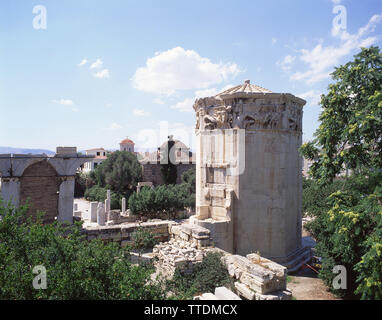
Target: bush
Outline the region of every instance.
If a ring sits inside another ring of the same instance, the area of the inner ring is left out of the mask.
[[[133,234],[132,239],[134,242],[133,249],[138,250],[140,254],[141,253],[146,249],[152,249],[157,243],[151,231],[145,228],[139,227]]]
[[[319,275],[331,289],[333,279],[336,275],[332,272],[334,265],[344,265],[347,270],[347,290],[332,290],[337,294],[344,297],[352,298],[356,296],[365,299],[376,299],[381,296],[382,285],[381,258],[381,253],[382,244],[381,240],[382,228],[381,220],[382,210],[382,196],[380,191],[382,183],[381,173],[374,173],[369,171],[359,175],[354,175],[345,179],[336,186],[338,190],[325,198],[323,207],[312,210],[315,214],[315,219],[307,226],[317,241],[317,254],[323,258],[322,268]],[[317,207],[322,205],[319,193]],[[329,189],[335,187],[330,185]]]
[[[103,202],[106,200],[107,196],[107,189],[105,188],[100,187],[96,185],[91,188],[92,189],[87,189],[84,196],[86,200],[91,201]],[[110,206],[112,210],[117,209],[121,209],[121,204],[123,195],[115,192],[111,191],[110,195],[111,197],[111,201]]]
[[[164,299],[161,288],[149,279],[153,271],[152,266],[133,266],[129,261],[129,252],[112,243],[106,244],[99,240],[86,241],[81,234],[81,224],[71,226],[55,223],[48,225],[42,225],[41,221],[34,222],[26,218],[26,206],[16,210],[10,204],[6,207],[0,202],[0,299],[126,299]],[[32,271],[36,265],[43,265],[47,272],[47,288],[43,290],[37,290],[33,288],[32,283],[35,276]]]
[[[190,195],[186,183],[181,185],[163,185],[153,189],[145,187],[138,193],[134,193],[129,199],[129,207],[132,214],[139,215],[151,218],[175,218],[176,214],[190,205]]]
[[[191,299],[196,295],[202,294],[208,292],[214,292],[216,287],[224,286],[233,289],[233,280],[229,275],[227,270],[221,261],[222,253],[209,253],[204,257],[203,261],[195,266],[192,274],[186,275],[181,272],[179,268],[177,268],[172,279],[167,282],[167,290],[172,292],[175,296],[176,299]]]

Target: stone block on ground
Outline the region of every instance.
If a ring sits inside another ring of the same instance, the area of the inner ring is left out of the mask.
[[[219,287],[215,289],[215,295],[218,299],[219,300],[242,300],[241,298],[230,290],[225,287]]]
[[[236,283],[235,281],[235,287],[238,295],[248,300],[256,300],[256,292],[255,292],[249,288],[249,287],[242,283],[237,281]]]

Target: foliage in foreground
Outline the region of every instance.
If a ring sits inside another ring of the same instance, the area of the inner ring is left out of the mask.
[[[135,266],[130,263],[128,251],[120,248],[115,244],[105,244],[99,240],[85,241],[81,235],[81,226],[78,224],[71,226],[55,223],[48,225],[43,225],[38,221],[34,223],[26,218],[26,208],[15,209],[11,205],[5,206],[0,202],[0,299],[163,299],[162,289],[157,285],[151,282],[150,275],[153,271],[152,266]],[[35,276],[32,271],[36,265],[43,265],[47,271],[47,289],[34,290],[32,283]]]
[[[314,180],[304,182],[304,209],[316,218],[309,227],[317,241],[317,252],[324,259],[320,275],[332,289],[333,269],[334,265],[344,265],[347,270],[347,290],[336,290],[337,294],[351,298],[358,297],[365,299],[382,299],[382,244],[381,240],[382,190],[382,55],[378,47],[362,48],[361,52],[354,56],[354,60],[336,68],[332,75],[334,83],[329,86],[327,94],[321,97],[322,112],[320,116],[321,123],[315,134],[314,140],[302,146],[301,151],[304,157],[313,161],[310,171],[311,176]],[[344,169],[350,169],[351,177],[336,178]]]
[[[347,290],[333,290],[337,295],[350,298],[357,297],[364,299],[382,299],[382,182],[381,173],[358,174],[335,181],[331,188],[327,187],[327,190],[334,191],[330,194],[320,193],[315,194],[317,204],[312,203],[306,207],[309,214],[316,218],[306,226],[317,241],[317,254],[323,258],[323,262],[320,276],[332,290],[332,279],[337,275],[332,272],[334,265],[344,265],[347,270]],[[320,188],[319,184],[311,179],[309,190]]]
[[[203,261],[195,266],[192,274],[185,275],[177,268],[173,277],[171,280],[167,281],[167,289],[174,294],[173,298],[182,300],[191,299],[196,295],[197,295],[209,292],[213,293],[216,287],[225,286],[233,289],[233,280],[229,275],[227,270],[221,261],[222,254],[214,252],[216,253],[209,253],[204,257]]]

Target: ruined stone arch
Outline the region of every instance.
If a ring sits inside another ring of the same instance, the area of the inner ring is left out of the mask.
[[[23,205],[28,202],[29,206],[28,213],[29,216],[36,217],[38,211],[46,212],[43,218],[44,223],[52,223],[58,215],[59,185],[60,187],[61,180],[55,168],[45,159],[44,160],[33,163],[26,168],[20,178],[20,204]]]

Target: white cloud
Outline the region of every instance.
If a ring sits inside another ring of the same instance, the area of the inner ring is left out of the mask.
[[[296,58],[295,56],[287,55],[282,61],[278,61],[276,64],[280,67],[285,71],[289,71],[291,69],[294,62]]]
[[[277,42],[277,38],[272,38],[271,42],[272,40],[272,45],[275,45]]]
[[[111,108],[112,106],[112,104],[111,103],[107,103],[105,106],[108,108]]]
[[[193,110],[192,106],[193,106],[195,99],[189,98],[187,98],[182,101],[177,103],[174,105],[170,106],[171,109],[173,109],[177,110],[181,112],[192,112]]]
[[[165,104],[165,102],[160,98],[155,98],[153,101],[153,103],[161,105]]]
[[[70,105],[68,106],[74,105],[73,101],[69,99],[62,99],[58,100],[53,100],[53,102],[58,104],[65,105]]]
[[[215,84],[219,84],[229,79],[234,77],[241,72],[237,64],[231,63],[213,63],[210,59],[202,57],[193,50],[186,50],[181,47],[177,47],[167,51],[156,53],[154,57],[147,59],[145,67],[141,67],[137,69],[132,79],[135,88],[142,91],[169,95],[178,90],[188,90],[205,89]]]
[[[321,101],[321,94],[319,91],[315,90],[309,90],[309,91],[299,94],[295,95],[307,101],[307,104],[311,106],[318,106],[320,101]]]
[[[59,100],[52,100],[53,103],[59,104],[63,106],[68,107],[74,112],[77,112],[78,110],[78,108],[76,108],[73,101],[69,99],[61,99]]]
[[[100,71],[93,75],[96,77],[99,78],[103,79],[101,78],[109,78],[110,74],[109,75],[109,70],[107,69],[102,69],[104,70]]]
[[[87,64],[88,60],[87,59],[83,59],[78,65],[78,66],[82,66],[86,64]]]
[[[337,5],[341,3],[341,0],[332,0],[333,4]]]
[[[230,84],[225,86],[221,89],[212,88],[199,90],[196,90],[193,98],[186,98],[182,101],[181,101],[174,105],[170,106],[171,109],[175,109],[181,112],[192,112],[194,111],[192,107],[196,99],[201,98],[214,96],[228,89],[233,87],[234,86]]]
[[[109,130],[118,130],[123,128],[123,126],[115,122],[114,122],[108,127],[104,129]]]
[[[382,14],[372,16],[367,25],[359,29],[357,33],[353,34],[348,33],[346,30],[337,30],[335,36],[340,40],[340,44],[336,46],[324,46],[322,41],[312,49],[305,49],[299,50],[300,54],[299,59],[307,65],[308,69],[303,72],[296,72],[291,75],[290,80],[304,80],[309,84],[317,82],[323,79],[328,78],[334,67],[340,63],[341,59],[361,47],[367,47],[373,44],[377,41],[377,37],[364,37],[368,34],[374,31],[378,23],[380,23],[382,19]]]
[[[211,88],[207,89],[199,90],[195,91],[195,98],[198,98],[209,97],[217,95],[220,92],[215,88]]]
[[[90,69],[93,69],[101,67],[103,64],[102,60],[101,59],[97,59],[92,65],[91,63]]]
[[[142,117],[150,116],[150,112],[147,112],[142,109],[134,109],[133,112],[134,115]]]

